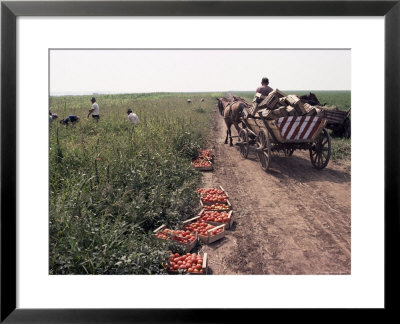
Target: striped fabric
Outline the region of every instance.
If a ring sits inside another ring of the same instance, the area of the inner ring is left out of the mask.
[[[280,130],[282,137],[288,140],[311,140],[318,129],[322,121],[321,117],[315,116],[291,116],[287,117],[282,117],[277,120],[277,124]]]

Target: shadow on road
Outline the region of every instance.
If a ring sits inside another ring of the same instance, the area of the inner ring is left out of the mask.
[[[312,165],[309,156],[308,151],[300,151],[298,152],[294,152],[292,156],[288,157],[285,156],[281,153],[273,153],[271,158],[270,167],[266,173],[281,180],[286,180],[290,178],[303,183],[317,181],[327,181],[337,183],[351,182],[351,177],[348,172],[331,168],[332,161],[329,162],[327,167],[321,170],[315,169]],[[254,150],[251,148],[247,159],[256,163],[260,167],[259,161]],[[238,145],[237,147],[237,154],[240,154]]]

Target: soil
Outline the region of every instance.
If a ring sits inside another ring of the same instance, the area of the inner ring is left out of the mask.
[[[268,172],[263,171],[254,151],[250,151],[247,160],[241,156],[237,145],[224,144],[226,128],[223,118],[216,109],[214,122],[208,142],[208,148],[212,148],[215,156],[213,171],[203,172],[203,187],[208,188],[222,186],[228,194],[233,210],[234,223],[231,229],[227,230],[224,238],[211,244],[202,246],[199,252],[208,252],[210,273],[217,275],[262,274],[351,274],[351,179],[348,166],[330,161],[326,169],[318,170],[312,167],[308,151],[295,151],[291,157],[286,157],[281,153],[272,154],[271,166]],[[238,135],[232,125],[232,135]]]

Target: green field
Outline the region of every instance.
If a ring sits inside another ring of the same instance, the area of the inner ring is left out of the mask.
[[[163,223],[173,228],[192,215],[197,199],[195,190],[200,181],[200,173],[192,168],[189,162],[202,145],[215,109],[215,99],[209,96],[200,104],[200,95],[191,95],[192,105],[186,104],[186,95],[171,95],[153,94],[149,95],[119,95],[98,97],[101,119],[98,123],[86,118],[90,105],[90,96],[67,97],[51,97],[49,110],[63,118],[70,114],[79,115],[82,119],[78,124],[67,127],[56,122],[50,125],[49,133],[50,141],[49,161],[50,167],[50,250],[49,261],[51,274],[121,274],[126,273],[139,274],[164,272],[159,265],[166,260],[169,247],[148,234]],[[140,117],[140,123],[134,127],[126,121],[126,111],[129,107]]]
[[[153,94],[97,95],[101,118],[98,123],[86,117],[91,104],[89,100],[91,96],[50,97],[50,111],[59,115],[59,120],[71,114],[80,115],[81,121],[75,125],[65,126],[53,121],[49,128],[49,199],[49,229],[50,237],[49,274],[162,274],[166,271],[160,266],[168,259],[168,249],[180,249],[155,238],[152,231],[164,223],[171,228],[179,228],[183,220],[192,217],[198,202],[195,190],[200,184],[201,174],[190,166],[190,162],[204,143],[214,116],[216,99],[225,93],[168,94],[157,93]],[[140,117],[140,123],[136,126],[130,125],[126,119],[128,107]],[[326,94],[326,98],[337,98],[332,104],[342,103],[350,105],[350,94],[340,101],[338,93]],[[349,157],[350,141],[345,140],[348,152],[335,151],[337,160]],[[190,97],[193,103],[189,106],[185,100]]]

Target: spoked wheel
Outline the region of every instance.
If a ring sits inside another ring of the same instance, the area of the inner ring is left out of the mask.
[[[241,129],[239,133],[239,140],[240,140],[239,144],[240,154],[245,158],[247,158],[249,151],[249,136],[247,130],[243,129]]]
[[[290,148],[284,148],[283,151],[285,156],[290,157],[288,156],[292,156],[292,155],[294,151],[294,150],[293,148],[289,149]]]
[[[329,161],[331,153],[331,141],[330,136],[327,130],[323,128],[323,130],[318,136],[315,141],[312,145],[310,149],[310,156],[311,162],[314,167],[318,169],[322,169],[326,167]]]
[[[271,158],[271,147],[270,140],[268,136],[268,131],[260,130],[257,137],[257,155],[261,165],[261,167],[264,171],[268,170]]]

